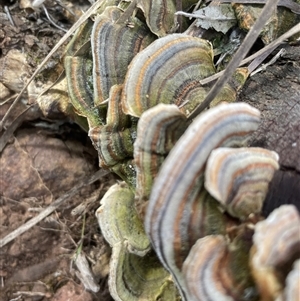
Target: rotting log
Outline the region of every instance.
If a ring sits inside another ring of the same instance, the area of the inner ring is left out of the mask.
[[[275,64],[268,67],[262,72],[255,75],[247,81],[239,97],[239,101],[247,102],[262,112],[262,121],[258,130],[254,133],[250,142],[251,146],[257,146],[276,151],[280,157],[280,170],[277,171],[270,185],[269,191],[264,204],[263,213],[266,216],[275,208],[283,204],[295,204],[300,212],[300,45],[286,46],[286,52]]]

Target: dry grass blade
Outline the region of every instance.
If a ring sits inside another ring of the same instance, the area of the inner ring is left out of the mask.
[[[80,18],[69,30],[49,53],[44,60],[40,63],[38,67],[30,78],[26,84],[22,89],[19,94],[10,107],[7,111],[0,123],[0,132],[2,132],[4,126],[7,119],[11,112],[16,106],[21,98],[22,95],[25,91],[28,86],[41,70],[42,68],[47,62],[51,57],[74,32],[99,8],[102,4],[104,0],[99,0],[93,4]]]
[[[248,68],[250,71],[250,76],[252,76],[264,70],[269,66],[270,66],[276,62],[280,57],[286,53],[286,49],[282,48],[276,53],[278,54],[274,55],[270,61],[264,64],[263,65],[263,61],[265,58],[268,54],[266,54],[266,56],[262,56],[261,60],[260,57],[255,60],[250,64]],[[260,66],[258,69],[257,67],[260,65]],[[250,67],[253,65],[253,68]],[[256,62],[257,60],[257,64]]]
[[[26,117],[30,110],[38,110],[38,105],[36,104],[28,107],[14,119],[14,120],[9,126],[0,138],[0,153],[1,153],[12,136],[14,132],[22,123]]]
[[[93,183],[103,177],[110,173],[109,171],[99,170],[93,176],[86,179],[80,180],[78,185],[74,186],[74,187],[52,203],[52,204],[45,209],[38,215],[30,220],[20,227],[13,231],[9,234],[0,240],[0,248],[4,246],[11,241],[31,228],[46,217],[53,212],[67,200],[74,195],[82,188]]]
[[[255,59],[267,52],[271,51],[271,52],[276,48],[284,41],[299,32],[300,32],[300,23],[293,27],[287,32],[263,48],[252,55],[242,60],[239,66],[242,66]],[[206,78],[203,80],[201,80],[201,84],[204,85],[209,83],[217,79],[224,74],[225,70],[223,70],[211,76]]]
[[[131,16],[136,8],[137,4],[137,0],[133,0],[129,5],[124,13],[118,20],[118,21],[115,23],[120,24],[126,23],[126,22]]]
[[[249,50],[252,46],[258,37],[263,27],[266,23],[270,17],[273,12],[274,7],[276,7],[279,0],[268,0],[265,5],[259,17],[251,29],[246,36],[242,44],[238,50],[233,57],[228,66],[222,75],[214,85],[200,106],[195,109],[189,117],[191,119],[198,115],[202,111],[207,107],[208,107],[211,102],[218,94],[222,88],[227,82],[231,77],[236,69],[239,65],[242,60],[247,54]]]
[[[294,2],[291,0],[279,0],[278,4],[276,5],[285,7],[289,9],[294,13],[296,14],[300,14],[300,6],[298,3]],[[249,4],[265,4],[266,2],[266,0],[215,0],[211,3],[217,3],[215,4],[223,3],[230,3]]]

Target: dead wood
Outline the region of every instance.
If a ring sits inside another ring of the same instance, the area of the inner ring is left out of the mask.
[[[262,113],[262,122],[259,128],[252,137],[251,146],[260,146],[277,152],[280,157],[280,169],[275,175],[270,187],[269,192],[264,207],[264,214],[267,215],[275,208],[282,204],[295,204],[300,211],[300,108],[300,46],[287,46],[285,55],[274,65],[270,66],[263,72],[257,74],[248,80],[238,100],[246,102],[259,109]]]

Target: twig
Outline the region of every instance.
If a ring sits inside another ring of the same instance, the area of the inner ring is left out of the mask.
[[[9,20],[12,25],[12,26],[16,27],[15,23],[10,13],[10,11],[8,7],[6,6],[4,6],[4,10]]]
[[[193,111],[189,117],[191,119],[198,115],[202,111],[209,106],[210,102],[215,98],[222,88],[227,82],[231,77],[242,60],[247,54],[249,50],[252,46],[258,37],[263,27],[271,16],[273,12],[273,8],[276,7],[279,0],[268,0],[263,8],[259,17],[251,29],[246,36],[242,44],[238,50],[233,57],[228,66],[225,70],[223,74],[214,85],[207,95],[203,102]]]
[[[278,52],[270,61],[265,64],[262,64],[261,67],[256,69],[257,66],[252,69],[256,71],[251,72],[251,70],[248,72],[252,73],[250,75],[250,77],[263,70],[266,70],[267,67],[275,63],[280,57],[286,53],[286,50],[283,48],[281,48]],[[250,69],[250,67],[252,64],[251,62],[248,69]],[[261,60],[260,64],[262,62]]]
[[[32,5],[33,8],[38,8],[42,7],[46,16],[48,20],[52,25],[60,30],[61,30],[67,33],[69,31],[61,27],[57,24],[54,21],[51,17],[45,5],[44,4],[45,0],[34,0],[31,5]]]
[[[116,24],[123,24],[123,23],[125,24],[132,15],[133,13],[136,8],[137,4],[137,0],[133,0],[129,5],[125,11],[117,21]]]
[[[20,295],[16,298],[11,299],[8,301],[17,301],[22,299],[22,295]]]
[[[75,195],[80,189],[93,183],[103,177],[110,173],[109,171],[99,170],[91,177],[80,180],[78,184],[55,201],[45,209],[38,215],[30,220],[20,227],[13,231],[9,234],[0,240],[0,248],[1,248],[11,241],[31,228],[50,214],[54,211],[60,206],[67,200],[71,197]]]
[[[300,4],[291,0],[279,0],[277,6],[281,6],[285,7],[289,9],[294,13],[296,14],[300,14]],[[216,0],[212,1],[213,4],[218,3],[216,4],[223,3],[231,3],[248,4],[265,4],[266,2],[266,0]]]
[[[199,0],[195,6],[192,12],[193,13],[197,10],[198,10],[202,2],[202,0]]]
[[[224,18],[220,17],[217,18],[213,17],[205,16],[207,15],[202,15],[194,13],[187,13],[183,11],[178,11],[174,14],[177,15],[181,15],[187,17],[199,19],[204,20],[209,20],[216,21],[214,20],[221,21],[236,20],[236,18],[229,18],[225,16]]]
[[[17,295],[31,297],[31,298],[36,297],[45,297],[46,295],[46,294],[42,292],[38,292],[22,291],[18,291],[14,293],[13,294],[13,295]]]
[[[258,66],[260,66],[265,59],[280,45],[277,45],[272,48],[271,48],[263,54],[252,61],[247,68],[248,68],[248,73],[252,75]]]
[[[3,118],[0,123],[0,132],[2,132],[4,126],[7,119],[11,112],[16,106],[21,98],[22,95],[25,91],[28,86],[36,76],[41,70],[42,68],[51,57],[67,39],[71,36],[73,32],[77,30],[102,4],[104,0],[99,0],[93,4],[79,19],[69,30],[60,40],[55,46],[41,63],[30,78],[26,84],[22,89],[19,94],[5,114]]]
[[[0,140],[0,153],[1,153],[17,128],[20,126],[30,111],[34,110],[38,110],[38,105],[36,104],[28,107],[21,113],[17,116],[1,137]]]
[[[0,107],[9,102],[17,96],[17,93],[14,94],[9,96],[8,97],[8,98],[4,100],[0,103]]]
[[[263,48],[240,62],[239,66],[242,66],[253,60],[258,57],[267,52],[271,49],[273,50],[279,46],[283,41],[289,38],[299,32],[300,32],[300,23],[291,28],[288,32],[287,32]],[[225,71],[226,70],[224,70],[215,74],[200,81],[201,84],[204,85],[209,83],[217,79],[222,76]]]
[[[57,28],[67,33],[68,31],[60,26],[54,22],[50,16],[50,14],[49,14],[47,9],[43,3],[42,6],[42,7],[47,18],[52,25]]]

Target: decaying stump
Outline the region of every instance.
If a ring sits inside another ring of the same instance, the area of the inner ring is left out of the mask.
[[[247,81],[239,98],[240,101],[246,102],[259,109],[262,113],[262,122],[258,130],[252,137],[251,146],[260,146],[277,152],[280,157],[280,169],[276,172],[270,187],[264,207],[264,214],[267,215],[275,208],[283,204],[295,204],[300,211],[300,108],[300,46],[291,46],[286,48],[286,52],[281,59],[261,73],[255,75]]]

